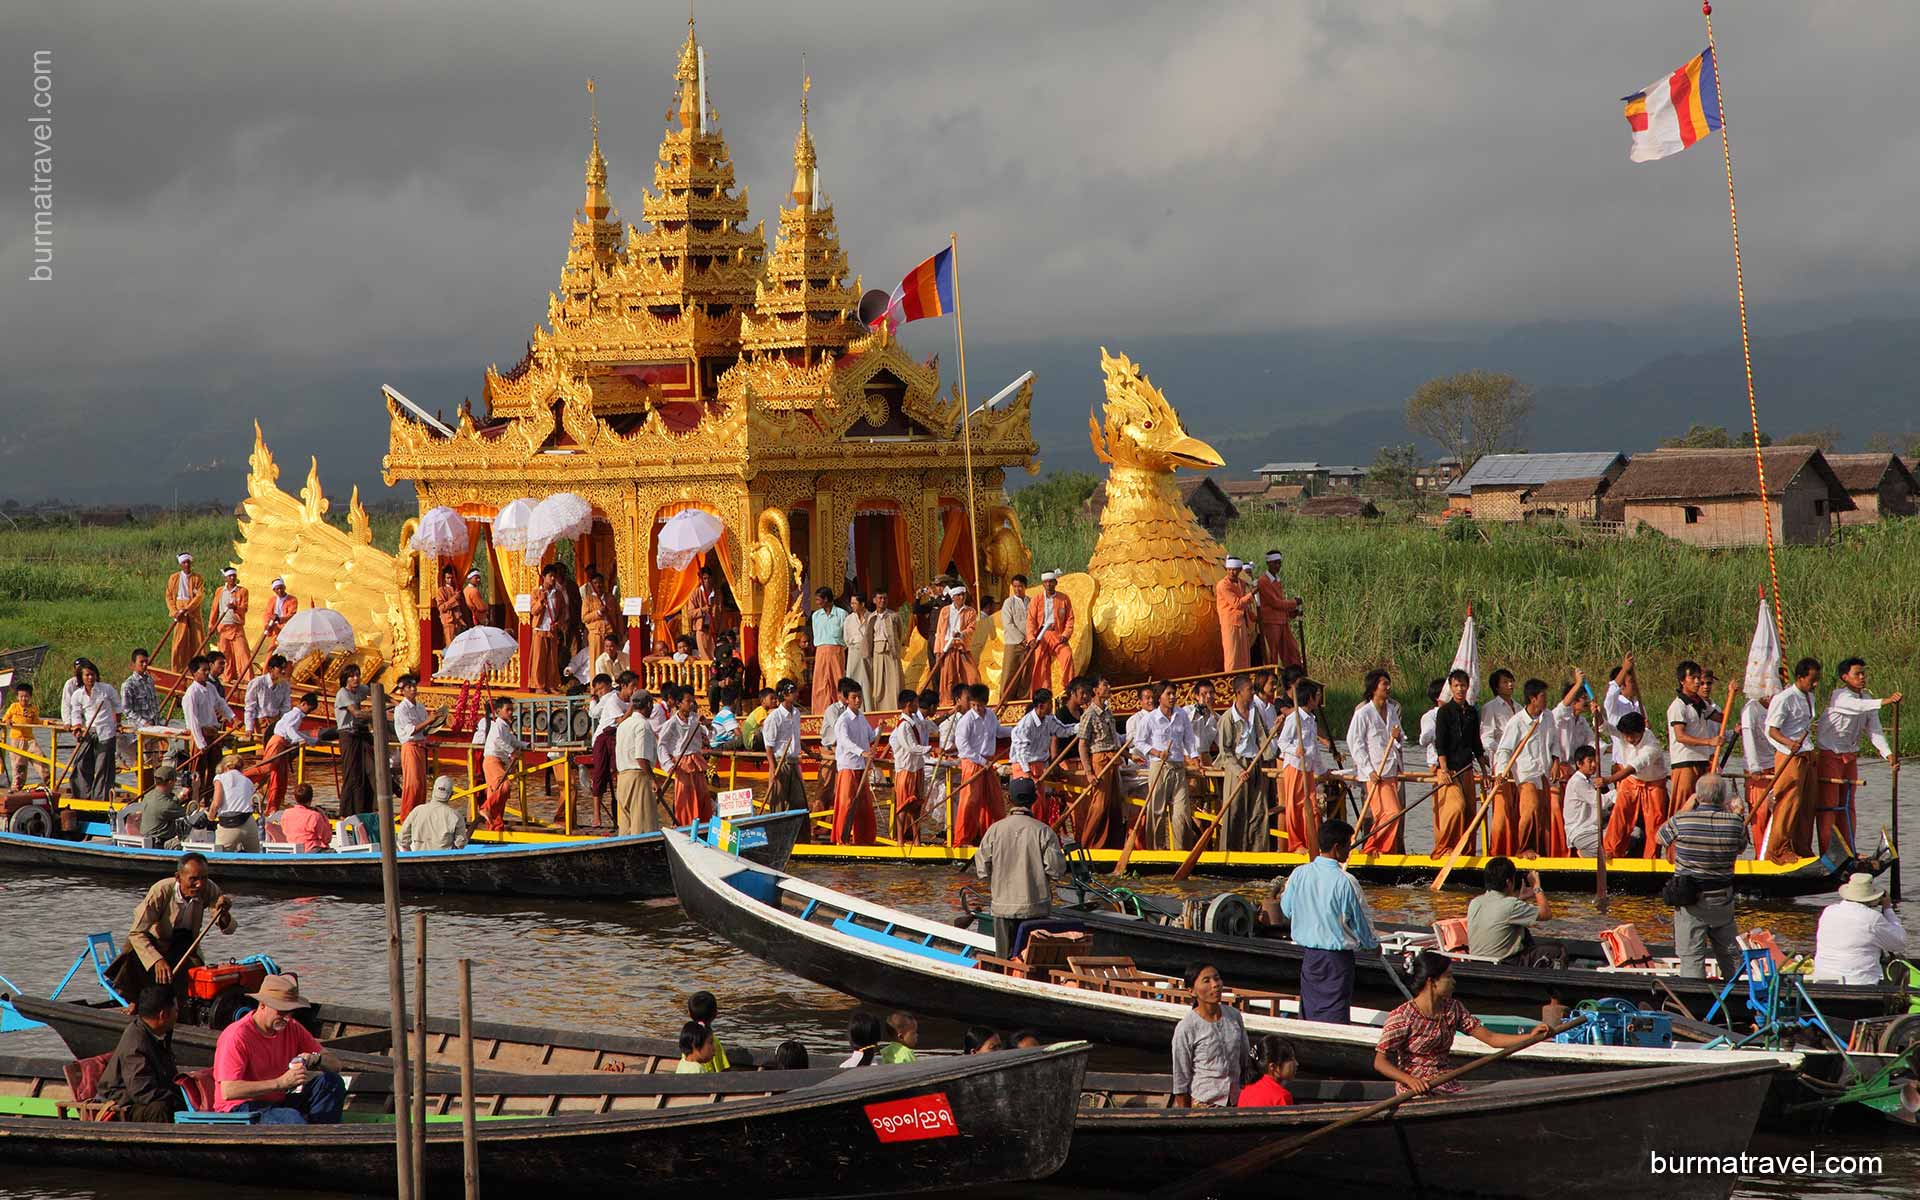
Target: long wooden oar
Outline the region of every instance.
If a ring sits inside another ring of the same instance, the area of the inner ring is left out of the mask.
[[[204,914],[200,929],[177,961],[169,965],[170,974],[176,974],[192,955],[208,931],[219,923],[219,914],[209,912]],[[223,913],[231,910],[229,906],[220,910]]]
[[[1175,882],[1183,881],[1192,873],[1209,844],[1215,831],[1223,826],[1235,800],[1257,783],[1243,779],[1243,787],[1224,804],[1214,820],[1203,829],[1187,856],[1172,877]],[[1259,764],[1280,730],[1280,723],[1276,722],[1260,745],[1245,773],[1257,780]]]
[[[1610,906],[1608,887],[1605,840],[1606,822],[1600,818],[1603,812],[1597,788],[1595,794],[1595,816],[1597,828],[1595,856],[1595,906],[1598,912],[1606,913]],[[1582,685],[1594,713],[1593,726],[1595,739],[1596,769],[1598,765],[1603,724],[1600,706],[1593,693],[1590,683],[1582,677]],[[1562,800],[1564,806],[1565,789],[1563,785]]]
[[[1436,783],[1425,794],[1382,823],[1381,828],[1388,829],[1402,822],[1416,809],[1436,795],[1442,784]],[[1362,817],[1361,822],[1355,833],[1355,845],[1364,843],[1371,835],[1373,831],[1370,822],[1372,813],[1370,809]],[[1397,778],[1401,779],[1414,777],[1402,776]]]
[[[1083,802],[1090,796],[1106,775],[1122,758],[1125,745],[1124,741],[1121,747],[1110,756],[1108,763],[1095,773],[1080,793],[1050,824],[1057,830],[1067,823]]]
[[[1437,892],[1442,889],[1447,878],[1470,843],[1480,823],[1488,813],[1499,789],[1528,743],[1543,723],[1537,718],[1517,745],[1505,768],[1496,774],[1472,820],[1437,877],[1430,886],[1430,890]]]
[[[1714,751],[1710,758],[1709,773],[1718,773],[1730,749],[1726,736],[1732,713],[1732,707],[1737,685],[1730,679],[1727,690],[1727,698],[1723,708],[1723,717]]]
[[[1416,1097],[1413,1092],[1402,1092],[1317,1129],[1283,1140],[1256,1147],[1214,1167],[1150,1193],[1151,1200],[1186,1200],[1220,1191],[1223,1184],[1244,1177],[1291,1156],[1326,1135],[1381,1115]],[[1538,1043],[1585,1024],[1587,1017],[1576,1017],[1556,1026],[1544,1026],[1534,1031],[1523,1040],[1446,1072],[1429,1081],[1429,1090],[1444,1085]]]
[[[1125,873],[1130,863],[1131,855],[1139,843],[1141,834],[1151,810],[1151,771],[1149,771],[1149,783],[1148,792],[1144,799],[1141,812],[1130,825],[1128,833],[1111,873],[1117,876]],[[1116,758],[1125,753],[1126,743],[1123,742],[1121,750],[1116,753]]]

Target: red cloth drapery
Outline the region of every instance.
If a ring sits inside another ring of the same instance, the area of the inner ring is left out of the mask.
[[[890,503],[864,501],[855,508],[854,533],[856,560],[855,586],[871,599],[877,590],[887,590],[892,601],[898,601],[911,592],[913,576],[906,526],[897,506]]]
[[[698,509],[721,516],[712,506],[695,501],[665,504],[657,513],[647,541],[647,568],[650,574],[651,615],[658,628],[683,610],[698,584],[698,569],[707,562],[706,556],[695,557],[678,571],[661,570],[655,566],[658,532],[668,518],[686,509]],[[738,593],[734,576],[731,531],[727,529],[713,549],[720,562],[722,573],[730,589]]]
[[[965,504],[959,501],[942,499],[940,509],[943,532],[939,551],[928,567],[930,573],[936,574],[944,571],[948,562],[955,562],[971,592],[977,593],[978,583],[974,576],[973,551]],[[975,595],[974,599],[977,604],[980,597]]]

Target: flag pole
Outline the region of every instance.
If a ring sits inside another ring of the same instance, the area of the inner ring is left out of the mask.
[[[1740,328],[1752,443],[1766,539],[1769,572],[1774,602],[1774,618],[1783,653],[1786,643],[1783,600],[1780,591],[1771,508],[1768,497],[1756,403],[1736,204],[1726,96],[1719,52],[1714,38],[1711,0],[1703,0],[1702,8],[1712,65],[1716,99],[1720,117],[1724,163],[1729,203],[1730,226]]]
[[[962,412],[964,469],[966,473],[969,538],[973,571],[973,601],[976,606],[981,603],[980,593],[982,586],[979,565],[978,532],[975,493],[975,481],[971,457],[970,418],[970,404],[967,390],[963,314],[957,252],[957,233],[950,233],[950,252],[952,256],[957,343],[959,363],[959,388]]]

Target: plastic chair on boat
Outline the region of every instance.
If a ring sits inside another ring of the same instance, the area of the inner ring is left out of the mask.
[[[100,932],[86,935],[86,944],[48,998],[53,1001],[58,999],[82,965],[90,962],[97,980],[103,990],[115,1003],[126,1006],[131,1003],[116,991],[106,977],[106,970],[118,956],[111,932]]]

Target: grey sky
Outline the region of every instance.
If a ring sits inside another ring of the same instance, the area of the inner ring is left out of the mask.
[[[711,92],[757,219],[772,225],[789,177],[803,49],[814,77],[812,126],[853,268],[881,288],[958,230],[970,333],[985,339],[1083,337],[1117,346],[1150,333],[1635,317],[1727,302],[1731,274],[1718,143],[1658,164],[1631,165],[1617,98],[1678,66],[1706,43],[1697,6],[1685,0],[1543,3],[704,3],[698,12]],[[85,370],[198,354],[209,362],[471,364],[513,361],[557,277],[588,139],[583,77],[596,76],[614,202],[635,222],[662,128],[686,9],[674,3],[118,3],[11,3],[0,20],[0,114],[25,114],[29,50],[51,49],[55,78],[56,282],[29,285],[25,122],[6,120],[0,193],[0,330],[10,371]],[[1805,300],[1911,285],[1918,256],[1911,215],[1920,166],[1917,4],[1727,3],[1718,18],[1753,291]]]

